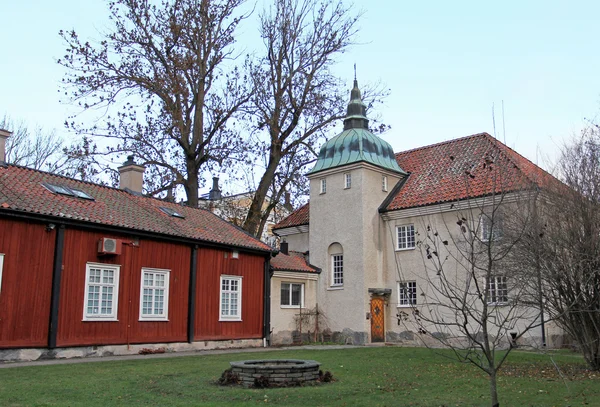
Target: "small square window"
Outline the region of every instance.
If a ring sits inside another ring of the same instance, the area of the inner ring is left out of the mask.
[[[508,293],[507,280],[505,276],[491,276],[488,282],[488,304],[497,305],[502,305],[508,303]]]
[[[480,237],[483,242],[497,241],[501,239],[503,235],[502,219],[501,215],[497,213],[495,216],[484,214],[481,215],[479,220],[480,222],[479,226],[480,228]]]
[[[398,306],[413,306],[417,304],[416,283],[415,281],[407,281],[405,282],[399,282],[398,285],[399,299]]]
[[[232,259],[238,259],[239,257],[239,251],[235,250],[233,250],[232,253]]]
[[[324,178],[320,180],[320,194],[325,194],[327,189],[326,179]]]
[[[351,178],[351,174],[349,173],[345,173],[344,176],[345,180],[344,189],[347,189],[351,188],[352,181]]]
[[[397,226],[397,243],[396,250],[404,250],[411,249],[415,248],[415,234],[414,225],[404,225],[400,226]]]
[[[298,308],[304,306],[303,299],[304,301],[304,284],[292,283],[281,283],[281,308]]]

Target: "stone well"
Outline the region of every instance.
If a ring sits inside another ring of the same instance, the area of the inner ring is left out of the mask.
[[[306,360],[284,359],[282,360],[251,360],[230,362],[232,373],[237,374],[245,387],[252,387],[256,378],[265,377],[274,386],[289,384],[293,385],[312,381],[316,381],[319,377],[319,371],[320,363],[313,360]]]

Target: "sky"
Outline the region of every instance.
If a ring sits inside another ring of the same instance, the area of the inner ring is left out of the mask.
[[[551,171],[562,142],[567,141],[600,113],[600,54],[598,50],[600,1],[544,1],[530,0],[494,2],[478,1],[440,1],[355,0],[354,9],[362,12],[356,45],[340,56],[334,70],[351,88],[356,62],[359,83],[382,81],[390,90],[390,95],[375,113],[393,128],[382,136],[397,152],[482,132],[495,133],[498,139],[539,165]],[[57,32],[74,28],[82,38],[100,38],[98,32],[107,25],[107,6],[103,0],[12,1],[0,0],[0,115],[59,132],[66,140],[78,137],[64,130],[64,120],[76,111],[74,107],[60,102],[59,84],[65,72],[55,61],[64,53],[65,47]],[[241,41],[258,42],[254,25],[250,21],[240,32]]]

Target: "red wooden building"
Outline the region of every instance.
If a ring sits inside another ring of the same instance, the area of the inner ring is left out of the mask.
[[[23,348],[40,348],[47,351],[57,348],[87,346],[243,340],[261,341],[269,333],[269,263],[271,248],[206,210],[192,208],[147,197],[130,190],[128,186],[140,186],[143,168],[128,161],[121,169],[122,189],[111,188],[0,162],[0,349]]]

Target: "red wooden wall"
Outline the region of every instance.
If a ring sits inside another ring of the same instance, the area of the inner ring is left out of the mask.
[[[261,338],[263,325],[264,279],[264,257],[250,254],[240,253],[238,259],[232,259],[231,251],[207,248],[199,248],[198,253],[198,262],[196,290],[197,294],[195,316],[195,340],[211,340]],[[220,279],[221,274],[228,275],[242,276],[242,321],[219,321]]]
[[[57,347],[75,346],[169,342],[187,342],[191,249],[190,245],[140,238],[133,246],[133,236],[85,230],[67,226],[64,231],[63,265],[58,313]],[[46,231],[46,224],[1,218],[0,223],[0,253],[5,254],[0,301],[0,348],[21,347],[47,347],[48,339],[56,230]],[[232,250],[205,248],[198,249],[194,340],[216,340],[261,338],[263,330],[264,274],[264,256],[240,253],[238,259],[231,259]],[[120,265],[117,321],[83,321],[86,268],[88,262]],[[141,271],[143,267],[170,269],[168,321],[139,321]],[[221,274],[242,276],[242,321],[219,322],[220,278]],[[122,248],[122,254],[117,256],[97,256],[97,243],[103,237],[122,239],[125,243]]]
[[[191,249],[185,245],[140,239],[138,247],[124,243],[121,256],[97,256],[97,242],[103,237],[123,239],[126,243],[132,241],[132,237],[96,232],[68,229],[65,233],[65,244],[63,258],[64,265],[60,297],[57,346],[92,345],[161,342],[178,342],[187,340],[188,291]],[[118,321],[83,321],[83,308],[85,300],[85,283],[86,265],[89,262],[116,264],[120,265],[119,299],[117,314]],[[161,268],[170,270],[168,321],[139,321],[141,267]]]
[[[0,219],[0,253],[4,254],[4,260],[2,282],[0,293],[0,348],[46,346],[48,335],[54,251],[56,236],[56,231],[46,231],[45,224],[7,219]]]

